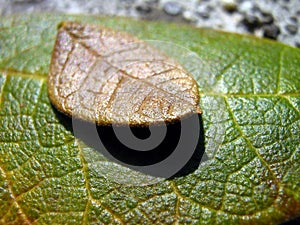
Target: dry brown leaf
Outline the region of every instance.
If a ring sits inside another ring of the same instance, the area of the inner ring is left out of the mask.
[[[141,126],[163,122],[173,122],[189,115],[202,112],[198,107],[199,99],[197,84],[183,67],[158,50],[146,43],[128,34],[102,27],[71,22],[65,22],[60,26],[53,54],[48,77],[48,91],[52,104],[60,111],[68,115],[72,116],[102,125],[119,124],[128,124],[134,126]]]

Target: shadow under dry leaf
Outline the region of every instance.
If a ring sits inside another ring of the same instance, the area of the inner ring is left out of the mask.
[[[175,150],[181,136],[181,121],[167,125],[167,130],[166,135],[162,142],[158,146],[151,150],[147,151],[140,151],[132,149],[123,144],[116,136],[114,129],[122,130],[124,127],[99,126],[82,120],[71,118],[58,111],[53,107],[54,112],[55,111],[58,118],[65,128],[74,133],[72,122],[76,121],[78,127],[80,127],[80,132],[76,132],[75,136],[85,143],[88,146],[99,152],[110,160],[117,163],[121,161],[123,165],[128,165],[129,168],[134,169],[150,165],[153,165],[162,161],[169,157]],[[193,172],[199,167],[201,160],[204,161],[205,156],[205,141],[202,116],[197,114],[200,128],[200,132],[198,132],[198,141],[191,157],[186,164],[182,165],[182,168],[174,174],[171,178],[184,176]],[[139,139],[147,139],[151,134],[151,133],[148,127],[130,127],[131,132]],[[91,131],[96,127],[98,136],[96,141],[94,135],[91,135]],[[163,174],[151,174],[151,171],[148,175],[156,176],[166,178]],[[163,128],[159,126],[156,126],[153,131],[161,129]],[[102,147],[99,146],[99,140],[102,144]],[[189,118],[185,118],[185,120],[192,120]],[[190,130],[191,133],[196,131]],[[146,173],[142,170],[140,172]]]

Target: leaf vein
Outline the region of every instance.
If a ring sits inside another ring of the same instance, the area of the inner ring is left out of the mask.
[[[232,110],[229,103],[227,98],[223,98],[225,99],[225,103],[228,109],[228,111],[231,116],[233,122],[236,126],[236,128],[239,132],[241,135],[245,140],[249,148],[257,155],[260,160],[266,167],[272,175],[278,185],[279,185],[279,182],[274,173],[269,166],[269,165],[263,158],[259,153],[255,147],[252,144],[248,137],[245,135],[236,119]]]
[[[32,223],[27,216],[23,210],[21,206],[18,202],[13,191],[11,187],[10,180],[7,179],[7,176],[4,170],[1,166],[0,164],[0,172],[2,172],[3,176],[4,176],[8,183],[8,185],[7,183],[8,189],[11,194],[12,195],[10,195],[14,203],[16,208],[17,208],[20,213],[22,218],[26,224],[32,224]]]
[[[89,180],[88,175],[88,165],[84,158],[83,151],[80,145],[81,144],[77,142],[77,144],[79,151],[79,156],[82,164],[82,168],[84,176],[85,182],[85,187],[87,191],[88,197],[87,203],[83,214],[83,218],[82,224],[87,224],[88,214],[88,207],[91,201],[96,203],[106,210],[122,224],[124,224],[121,218],[114,213],[109,209],[102,204],[101,203],[101,202],[96,199],[93,198],[92,195],[90,188]]]

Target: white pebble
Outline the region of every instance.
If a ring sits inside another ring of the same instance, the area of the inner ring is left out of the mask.
[[[193,22],[197,21],[197,17],[193,14],[193,12],[187,10],[185,11],[184,11],[182,16],[183,16],[184,19],[188,21]]]

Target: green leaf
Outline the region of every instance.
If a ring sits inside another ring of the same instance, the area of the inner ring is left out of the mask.
[[[0,88],[1,92],[0,109],[0,224],[143,224],[277,224],[300,214],[300,92],[300,50],[277,43],[251,37],[193,28],[185,25],[138,21],[121,18],[53,15],[37,16],[19,15],[21,16],[0,18]],[[104,164],[108,168],[118,166],[114,163],[108,161],[99,153],[79,142],[61,123],[48,99],[46,79],[58,24],[67,20],[71,20],[99,24],[128,32],[142,39],[164,40],[175,43],[197,53],[203,63],[195,71],[194,75],[200,88],[206,151],[209,160],[201,164],[197,170],[190,174],[143,187],[130,187],[112,182],[105,174],[99,173]]]

